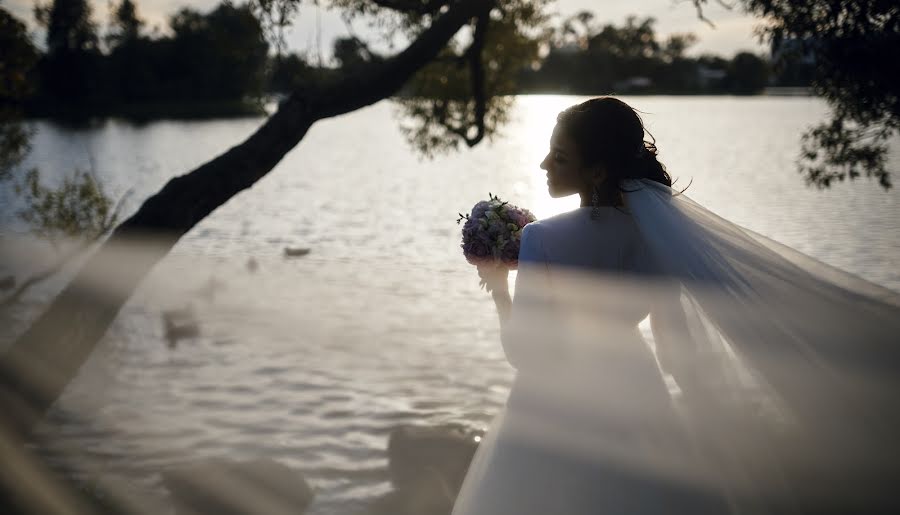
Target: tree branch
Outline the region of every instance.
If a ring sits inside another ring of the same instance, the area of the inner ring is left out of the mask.
[[[475,137],[469,137],[467,133],[462,135],[468,146],[473,147],[481,141],[485,134],[486,99],[485,84],[485,75],[483,67],[482,56],[488,27],[490,22],[488,14],[483,14],[477,18],[471,47],[468,51],[471,80],[471,88],[475,103],[475,122],[477,131]]]
[[[705,15],[703,11],[703,6],[707,4],[708,0],[690,0],[694,6],[696,10],[698,18],[702,21],[706,23],[712,28],[716,28],[715,24],[709,19]],[[717,3],[723,7],[729,10],[733,10],[736,5],[725,0],[717,0],[716,4]]]
[[[458,0],[454,6],[439,18],[406,49],[398,55],[379,63],[374,63],[361,73],[343,77],[337,84],[320,88],[318,95],[323,101],[312,108],[312,115],[318,119],[341,115],[369,105],[389,96],[399,90],[412,76],[418,69],[437,57],[438,53],[458,30],[473,17],[486,16],[496,3],[492,0]],[[361,91],[360,84],[367,84],[368,88]]]
[[[709,25],[711,28],[715,28],[715,24],[709,19],[705,16],[703,10],[703,6],[706,2],[706,0],[691,0],[696,10],[698,18],[702,21]]]
[[[344,77],[330,88],[320,85],[293,92],[261,127],[245,141],[185,175],[173,178],[157,193],[147,199],[135,214],[115,229],[109,239],[87,260],[71,283],[58,295],[46,310],[0,359],[0,411],[5,429],[26,439],[47,408],[54,402],[87,358],[141,280],[183,235],[222,204],[266,175],[303,137],[316,120],[349,112],[374,103],[394,93],[419,69],[433,59],[462,26],[472,18],[488,13],[495,2],[488,0],[457,0],[401,53],[385,61],[367,65],[357,77]],[[100,295],[92,289],[92,278],[109,276],[111,263],[120,265],[117,249],[137,243],[141,245],[140,251],[129,253],[128,267],[117,266],[114,286]]]

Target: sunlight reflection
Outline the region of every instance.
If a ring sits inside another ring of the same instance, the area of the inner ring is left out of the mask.
[[[520,191],[517,187],[515,193],[522,198],[526,207],[534,212],[538,219],[544,218],[570,210],[578,206],[579,200],[577,196],[555,199],[548,197],[545,174],[537,168],[547,151],[557,114],[567,107],[582,100],[577,97],[558,95],[530,95],[517,97],[520,104],[521,122],[521,132],[508,134],[513,138],[521,138],[522,147],[527,154],[526,162],[534,164],[534,169],[523,175],[523,180],[527,186],[527,191]]]

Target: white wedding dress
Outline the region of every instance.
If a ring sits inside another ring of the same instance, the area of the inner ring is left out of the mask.
[[[591,208],[582,208],[528,225],[523,234],[512,315],[503,332],[501,344],[518,373],[506,406],[493,423],[474,458],[454,506],[453,515],[788,513],[890,513],[900,506],[893,493],[900,475],[900,446],[896,442],[900,422],[900,311],[897,294],[842,272],[724,220],[667,187],[648,181],[629,181],[625,208],[603,207],[599,217],[591,218]]]

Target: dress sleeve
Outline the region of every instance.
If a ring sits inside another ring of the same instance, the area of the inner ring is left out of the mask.
[[[544,247],[544,227],[535,221],[524,228],[520,244],[519,265],[515,283],[515,289],[510,318],[502,327],[501,338],[504,351],[510,364],[517,369],[528,368],[531,363],[541,363],[541,355],[547,351],[547,346],[541,335],[541,329],[549,329],[548,325],[541,322],[546,320],[550,310],[550,277],[547,257]]]
[[[546,268],[547,260],[543,245],[542,228],[539,222],[532,222],[525,226],[522,233],[520,245],[519,260],[520,264],[524,262],[527,263],[540,264]]]

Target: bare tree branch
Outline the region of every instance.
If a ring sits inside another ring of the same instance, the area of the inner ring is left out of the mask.
[[[709,19],[705,15],[703,11],[703,6],[706,2],[706,0],[691,0],[696,10],[698,18],[702,21],[708,24],[711,28],[715,28],[715,24]]]
[[[696,9],[698,18],[702,21],[708,24],[711,28],[716,28],[715,24],[710,19],[706,17],[704,13],[703,8],[708,2],[708,0],[690,0]],[[716,3],[729,10],[732,10],[736,4],[730,3],[725,0],[716,0]]]

